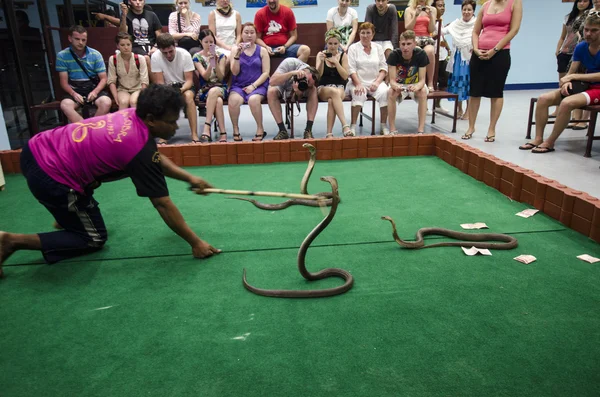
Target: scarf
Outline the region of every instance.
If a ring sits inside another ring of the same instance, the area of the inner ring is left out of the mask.
[[[340,43],[342,40],[342,38],[340,33],[337,28],[332,28],[325,33],[325,41],[329,40],[331,38],[336,38]]]
[[[230,13],[232,9],[231,5],[228,5],[227,8],[217,8],[216,10],[221,14],[224,16],[228,16]]]
[[[452,52],[448,63],[447,70],[451,71],[453,70],[454,58],[456,51],[460,51],[461,56],[463,61],[469,64],[473,48],[472,41],[472,34],[476,18],[474,15],[467,23],[460,17],[442,29],[442,34],[449,34],[452,38]]]

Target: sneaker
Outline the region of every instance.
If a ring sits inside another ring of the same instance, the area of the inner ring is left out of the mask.
[[[306,139],[314,139],[313,136],[312,131],[306,130],[305,129],[303,138]]]
[[[426,114],[428,116],[432,116],[432,111],[429,109],[427,109]]]
[[[383,135],[388,135],[390,134],[390,130],[385,126],[382,126],[381,129],[380,134]]]
[[[277,135],[272,139],[274,140],[280,140],[289,139],[289,135],[288,135],[287,131],[281,130],[283,131],[279,131]]]
[[[441,113],[446,115],[450,115],[451,114],[449,110],[448,110],[443,107],[439,106],[435,108],[436,112]]]

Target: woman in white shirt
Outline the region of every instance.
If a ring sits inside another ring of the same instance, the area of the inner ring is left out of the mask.
[[[368,97],[366,96],[372,96],[378,103],[380,108],[381,126],[380,134],[385,135],[390,134],[385,122],[388,118],[387,103],[388,86],[384,81],[386,77],[388,68],[384,54],[384,50],[382,46],[371,41],[375,32],[375,28],[373,24],[369,22],[363,22],[359,28],[359,35],[360,41],[351,45],[348,49],[348,57],[350,80],[346,88],[346,92],[350,94],[352,98],[351,109],[351,135],[355,135],[356,122],[360,111]]]
[[[341,36],[340,44],[344,52],[347,52],[349,46],[354,43],[358,28],[358,15],[355,9],[349,8],[350,0],[338,0],[338,7],[330,8],[327,14],[326,21],[327,31],[330,31],[333,27],[337,29]]]
[[[190,54],[192,56],[202,49],[198,39],[201,23],[201,19],[200,15],[190,10],[189,5],[189,0],[175,0],[176,10],[169,15],[169,19],[168,30],[175,40],[177,46],[186,49]]]
[[[231,50],[240,42],[242,22],[239,12],[233,9],[230,0],[217,0],[216,4],[216,9],[209,13],[208,21],[209,29],[212,31],[216,38],[217,49],[226,56],[229,57]]]

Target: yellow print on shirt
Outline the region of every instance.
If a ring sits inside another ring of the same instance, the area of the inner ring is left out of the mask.
[[[128,136],[127,135],[127,131],[129,131],[132,127],[133,121],[128,116],[123,122],[123,126],[114,140],[116,142],[122,142],[122,137]]]
[[[106,120],[102,120],[97,122],[86,123],[78,122],[74,124],[78,126],[72,131],[72,137],[73,141],[78,143],[83,141],[87,136],[89,129],[95,130],[96,129],[103,129],[106,125]]]

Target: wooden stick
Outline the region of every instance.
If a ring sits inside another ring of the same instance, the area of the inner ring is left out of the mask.
[[[210,193],[223,194],[238,195],[261,196],[298,199],[313,200],[323,200],[324,197],[313,195],[276,192],[249,191],[237,190],[219,189],[213,188],[203,189],[203,192]]]

